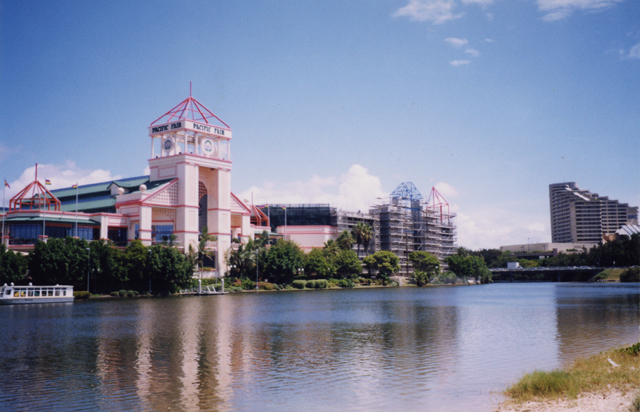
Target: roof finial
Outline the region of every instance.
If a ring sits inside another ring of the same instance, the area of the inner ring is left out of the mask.
[[[190,80],[190,97],[192,97],[192,83]]]

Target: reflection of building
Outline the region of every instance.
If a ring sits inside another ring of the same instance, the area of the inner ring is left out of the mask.
[[[217,268],[225,272],[224,254],[230,246],[232,237],[245,240],[253,237],[254,229],[252,219],[262,225],[267,224],[258,211],[237,198],[230,190],[231,170],[232,166],[230,144],[232,133],[230,127],[195,99],[189,97],[155,121],[148,127],[151,140],[149,165],[150,175],[52,191],[48,191],[37,180],[12,199],[6,216],[4,240],[12,248],[30,248],[39,238],[75,236],[89,240],[109,238],[120,245],[138,238],[146,245],[164,241],[172,242],[180,247],[196,246],[203,227],[208,227],[208,233],[217,236],[217,243],[211,243],[208,247],[217,251]]]
[[[627,203],[622,203],[579,188],[575,182],[549,184],[550,209],[552,242],[557,243],[584,242],[592,242],[596,243],[602,240],[603,235],[613,234],[624,225],[631,224],[638,224],[638,207],[629,207]]]

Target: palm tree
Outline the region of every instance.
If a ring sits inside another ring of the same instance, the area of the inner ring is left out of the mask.
[[[330,239],[325,242],[324,241],[324,245],[323,249],[325,257],[329,257],[332,258],[338,255],[339,250],[338,246],[335,241],[336,240]]]
[[[363,226],[362,233],[361,232],[362,242],[363,246],[368,257],[368,249],[370,242],[373,237],[374,231],[373,233],[373,228],[368,224],[365,223]]]
[[[348,230],[344,230],[339,236],[336,241],[337,244],[340,249],[347,250],[351,250],[352,246],[355,241],[352,235]]]
[[[361,222],[357,222],[357,223],[352,229],[351,233],[357,245],[357,253],[359,257],[360,244],[361,245],[362,243],[362,236],[363,223]]]
[[[372,236],[372,227],[365,223],[360,221],[354,226],[351,232],[354,238],[357,245],[357,251],[359,257],[360,244],[365,245],[365,251],[368,247],[369,242]]]
[[[216,241],[218,237],[208,234],[208,227],[204,226],[202,229],[202,233],[198,244],[197,257],[197,263],[200,267],[204,267],[204,257],[212,257],[215,252],[206,250],[206,243],[212,241]]]

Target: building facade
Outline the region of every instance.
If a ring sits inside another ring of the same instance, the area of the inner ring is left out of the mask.
[[[576,182],[549,184],[550,211],[552,243],[578,243],[582,242],[597,243],[601,241],[603,237],[614,233],[624,225],[638,224],[638,207],[631,207],[625,203],[620,203],[605,196],[601,196],[588,190],[580,189]]]
[[[231,246],[233,237],[243,242],[253,237],[255,231],[269,230],[268,222],[258,210],[246,204],[231,192],[231,128],[191,96],[150,124],[148,129],[150,141],[150,175],[50,191],[37,180],[11,199],[9,209],[3,217],[4,226],[3,240],[11,249],[29,249],[36,241],[54,237],[73,236],[89,240],[109,239],[121,247],[136,239],[148,246],[157,243],[170,243],[186,251],[197,249],[200,237],[206,228],[208,234],[216,236],[217,240],[206,245],[208,250],[215,252],[214,264],[219,274],[226,273],[225,255]]]

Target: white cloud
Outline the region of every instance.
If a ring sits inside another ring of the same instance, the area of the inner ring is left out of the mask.
[[[483,5],[483,6],[493,4],[494,2],[494,0],[462,0],[463,3],[468,4],[474,4],[472,3]]]
[[[494,42],[494,39],[488,38],[487,39],[486,37],[485,42],[491,43]]]
[[[288,182],[277,185],[273,182],[265,181],[261,187],[255,186],[240,193],[239,197],[243,199],[251,199],[253,194],[254,204],[280,204],[328,203],[333,206],[347,210],[367,212],[370,206],[377,203],[377,198],[387,198],[389,193],[384,192],[379,178],[370,174],[366,168],[356,164],[350,167],[348,171],[339,177],[332,176],[324,177],[313,175],[310,180]]]
[[[453,60],[455,61],[451,61],[450,64],[455,67],[462,65],[465,65],[470,63],[470,61],[468,60]]]
[[[100,169],[92,170],[78,168],[74,162],[69,161],[63,165],[49,164],[38,164],[38,180],[44,185],[46,180],[51,180],[51,185],[45,187],[50,190],[69,187],[76,183],[80,185],[103,182],[123,178],[119,175],[112,175],[110,171]],[[26,187],[29,184],[35,180],[35,165],[26,169],[19,178],[9,183],[10,185],[6,192],[6,206],[9,202],[9,199]]]
[[[554,21],[563,19],[567,17],[575,10],[582,10],[590,12],[599,11],[612,6],[622,1],[623,0],[537,0],[539,10],[546,13],[542,20],[549,21]]]
[[[431,21],[435,24],[441,24],[447,21],[461,17],[463,14],[454,14],[453,9],[455,4],[453,0],[409,0],[409,3],[395,12],[394,17],[408,17],[412,20],[421,21]]]
[[[481,53],[478,51],[474,49],[468,49],[464,52],[474,57],[478,57]]]
[[[445,182],[439,182],[434,186],[439,193],[446,199],[447,198],[454,198],[459,196],[459,195],[456,189],[452,186]]]
[[[464,46],[468,44],[468,40],[467,39],[453,38],[445,38],[444,41],[455,47],[460,47]]]
[[[457,212],[456,222],[458,235],[458,244],[474,250],[486,248],[498,248],[502,246],[518,244],[546,242],[550,242],[550,232],[546,223],[547,216],[538,216],[516,215],[498,207],[492,207],[483,209],[474,209],[463,213]],[[453,205],[452,210],[458,211],[457,205]]]
[[[383,191],[380,179],[370,174],[366,168],[356,164],[350,167],[348,171],[340,176],[327,176],[323,177],[315,175],[305,181],[295,181],[278,184],[266,180],[261,186],[254,186],[238,194],[241,199],[251,199],[252,193],[255,204],[287,204],[326,203],[345,210],[368,212],[370,206],[387,201],[390,194]],[[548,217],[543,215],[531,216],[511,213],[507,210],[496,206],[482,208],[474,207],[470,210],[462,210],[458,204],[451,203],[451,199],[459,198],[459,193],[455,187],[445,182],[438,182],[434,186],[450,205],[450,211],[458,215],[453,221],[457,224],[458,244],[475,250],[483,248],[497,248],[502,245],[527,243],[527,238],[532,243],[549,241]],[[428,199],[428,193],[423,193],[424,201]]]
[[[630,59],[640,59],[640,43],[638,43],[630,49],[628,55],[625,57],[628,57]]]

